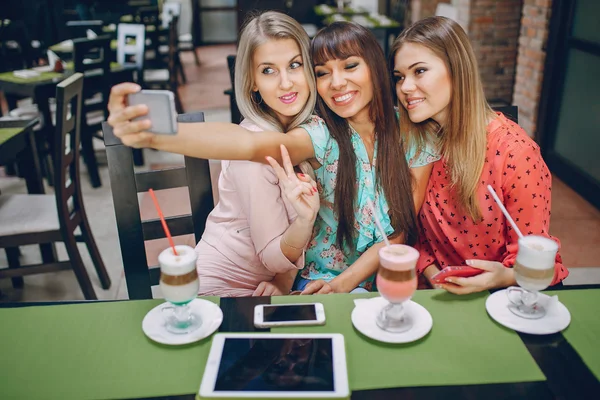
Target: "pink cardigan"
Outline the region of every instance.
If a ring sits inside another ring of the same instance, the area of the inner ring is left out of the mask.
[[[270,166],[247,161],[222,161],[222,168],[218,183],[219,201],[207,219],[205,231],[196,248],[198,254],[197,267],[200,279],[200,294],[222,296],[251,296],[260,282],[272,280],[276,273],[284,273],[294,269],[302,269],[304,265],[304,253],[295,263],[291,263],[283,254],[280,247],[280,237],[296,217],[295,211],[281,191],[276,174]],[[245,120],[240,125],[252,131],[261,131],[259,127]]]

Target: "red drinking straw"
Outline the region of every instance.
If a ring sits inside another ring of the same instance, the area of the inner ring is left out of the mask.
[[[160,208],[158,201],[152,188],[150,188],[149,193],[153,201],[157,211],[166,235],[172,248],[174,255],[178,256],[172,237],[163,214]]]

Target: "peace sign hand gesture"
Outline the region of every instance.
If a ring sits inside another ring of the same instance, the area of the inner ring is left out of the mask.
[[[308,176],[301,174],[296,174],[293,168],[289,154],[285,146],[281,144],[281,150],[283,165],[283,169],[276,160],[271,157],[265,157],[274,170],[279,180],[280,186],[297,213],[300,219],[313,225],[320,207],[320,202],[316,182]]]

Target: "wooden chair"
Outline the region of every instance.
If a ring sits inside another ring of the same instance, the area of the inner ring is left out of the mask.
[[[110,89],[112,85],[110,62],[110,38],[105,36],[92,39],[77,39],[73,41],[74,68],[76,72],[84,73],[85,81],[83,92],[81,127],[81,137],[82,155],[87,168],[92,187],[96,188],[102,185],[99,173],[98,164],[93,145],[93,138],[103,139],[100,134],[101,128],[101,123],[107,119],[107,108]]]
[[[109,289],[111,282],[95,242],[87,219],[80,187],[79,164],[80,121],[82,112],[83,75],[78,73],[58,84],[56,88],[57,112],[56,132],[54,145],[55,195],[0,195],[0,248],[14,248],[26,245],[64,242],[68,256],[68,261],[62,261],[22,266],[13,264],[10,269],[0,269],[0,278],[13,278],[34,274],[73,269],[85,298],[89,300],[97,299],[96,295],[77,246],[77,241],[85,241],[103,289]],[[79,227],[82,235],[75,235],[75,230]]]
[[[140,80],[143,76],[144,64],[144,59],[146,32],[144,24],[130,24],[120,23],[117,27],[117,63],[123,66],[133,66],[136,70],[137,73],[136,80]]]
[[[70,39],[87,38],[87,31],[90,30],[97,35],[102,35],[102,28],[104,24],[102,20],[76,20],[72,21],[67,21],[66,24],[69,34]]]
[[[151,286],[157,285],[159,281],[160,271],[158,266],[148,266],[144,241],[157,239],[166,237],[159,219],[141,221],[138,193],[147,192],[149,188],[160,190],[188,186],[192,214],[166,218],[171,234],[177,236],[194,233],[196,242],[200,240],[204,230],[207,216],[214,207],[208,160],[185,157],[185,166],[157,171],[134,172],[132,150],[126,146],[116,137],[108,123],[103,123],[103,129],[113,198],[126,282],[130,299],[152,299]],[[203,112],[178,115],[179,123],[204,121]]]
[[[514,106],[510,105],[512,106],[499,106],[493,107],[494,112],[495,111],[502,112],[506,117],[516,123],[518,123],[518,106]]]
[[[174,16],[169,25],[169,38],[167,59],[168,63],[166,68],[152,68],[145,63],[142,81],[142,86],[151,87],[156,87],[160,89],[170,90],[174,93],[175,99],[176,109],[179,114],[183,113],[183,106],[178,92],[177,65],[177,31],[178,17]]]
[[[192,33],[182,34],[178,33],[178,47],[179,53],[184,52],[191,52],[193,53],[196,65],[201,65],[196,51],[196,47],[193,42],[193,37]],[[166,2],[163,4],[162,15],[162,21],[163,27],[167,27],[171,19],[171,16],[176,16],[181,17],[181,3],[175,2]],[[194,1],[192,3],[192,16],[197,6],[195,4],[198,2]],[[181,18],[179,20],[178,32],[181,31]]]
[[[235,70],[235,62],[236,56],[234,55],[227,56],[227,61],[230,78],[231,88],[224,91],[224,94],[230,96],[230,101],[231,123],[239,124],[243,119],[243,118],[237,106],[235,95],[235,88],[234,84],[235,80],[234,74]]]

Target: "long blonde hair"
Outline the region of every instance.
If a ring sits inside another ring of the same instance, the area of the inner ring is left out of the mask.
[[[403,134],[408,135],[409,142],[420,144],[426,143],[427,132],[440,131],[438,145],[442,156],[446,161],[449,168],[451,184],[456,193],[458,202],[474,221],[480,220],[481,214],[476,195],[485,160],[487,140],[487,124],[494,115],[486,100],[481,81],[475,56],[468,37],[460,25],[451,19],[443,17],[432,17],[418,21],[401,33],[392,46],[390,62],[393,67],[396,54],[405,43],[417,44],[427,48],[444,61],[449,72],[451,83],[451,96],[448,108],[447,118],[443,126],[438,127],[432,119],[417,123],[411,122],[405,108],[400,105],[400,129]]]
[[[241,114],[265,130],[283,132],[288,131],[307,121],[313,112],[316,103],[317,93],[314,72],[310,60],[310,39],[302,27],[297,21],[285,14],[273,11],[268,11],[251,18],[241,31],[236,58],[235,71],[235,93],[237,105]],[[293,39],[299,46],[301,53],[304,73],[310,90],[308,101],[303,109],[287,126],[283,126],[273,111],[263,102],[254,98],[255,95],[252,90],[254,86],[253,69],[253,56],[256,48],[270,40],[281,40],[283,39]]]

